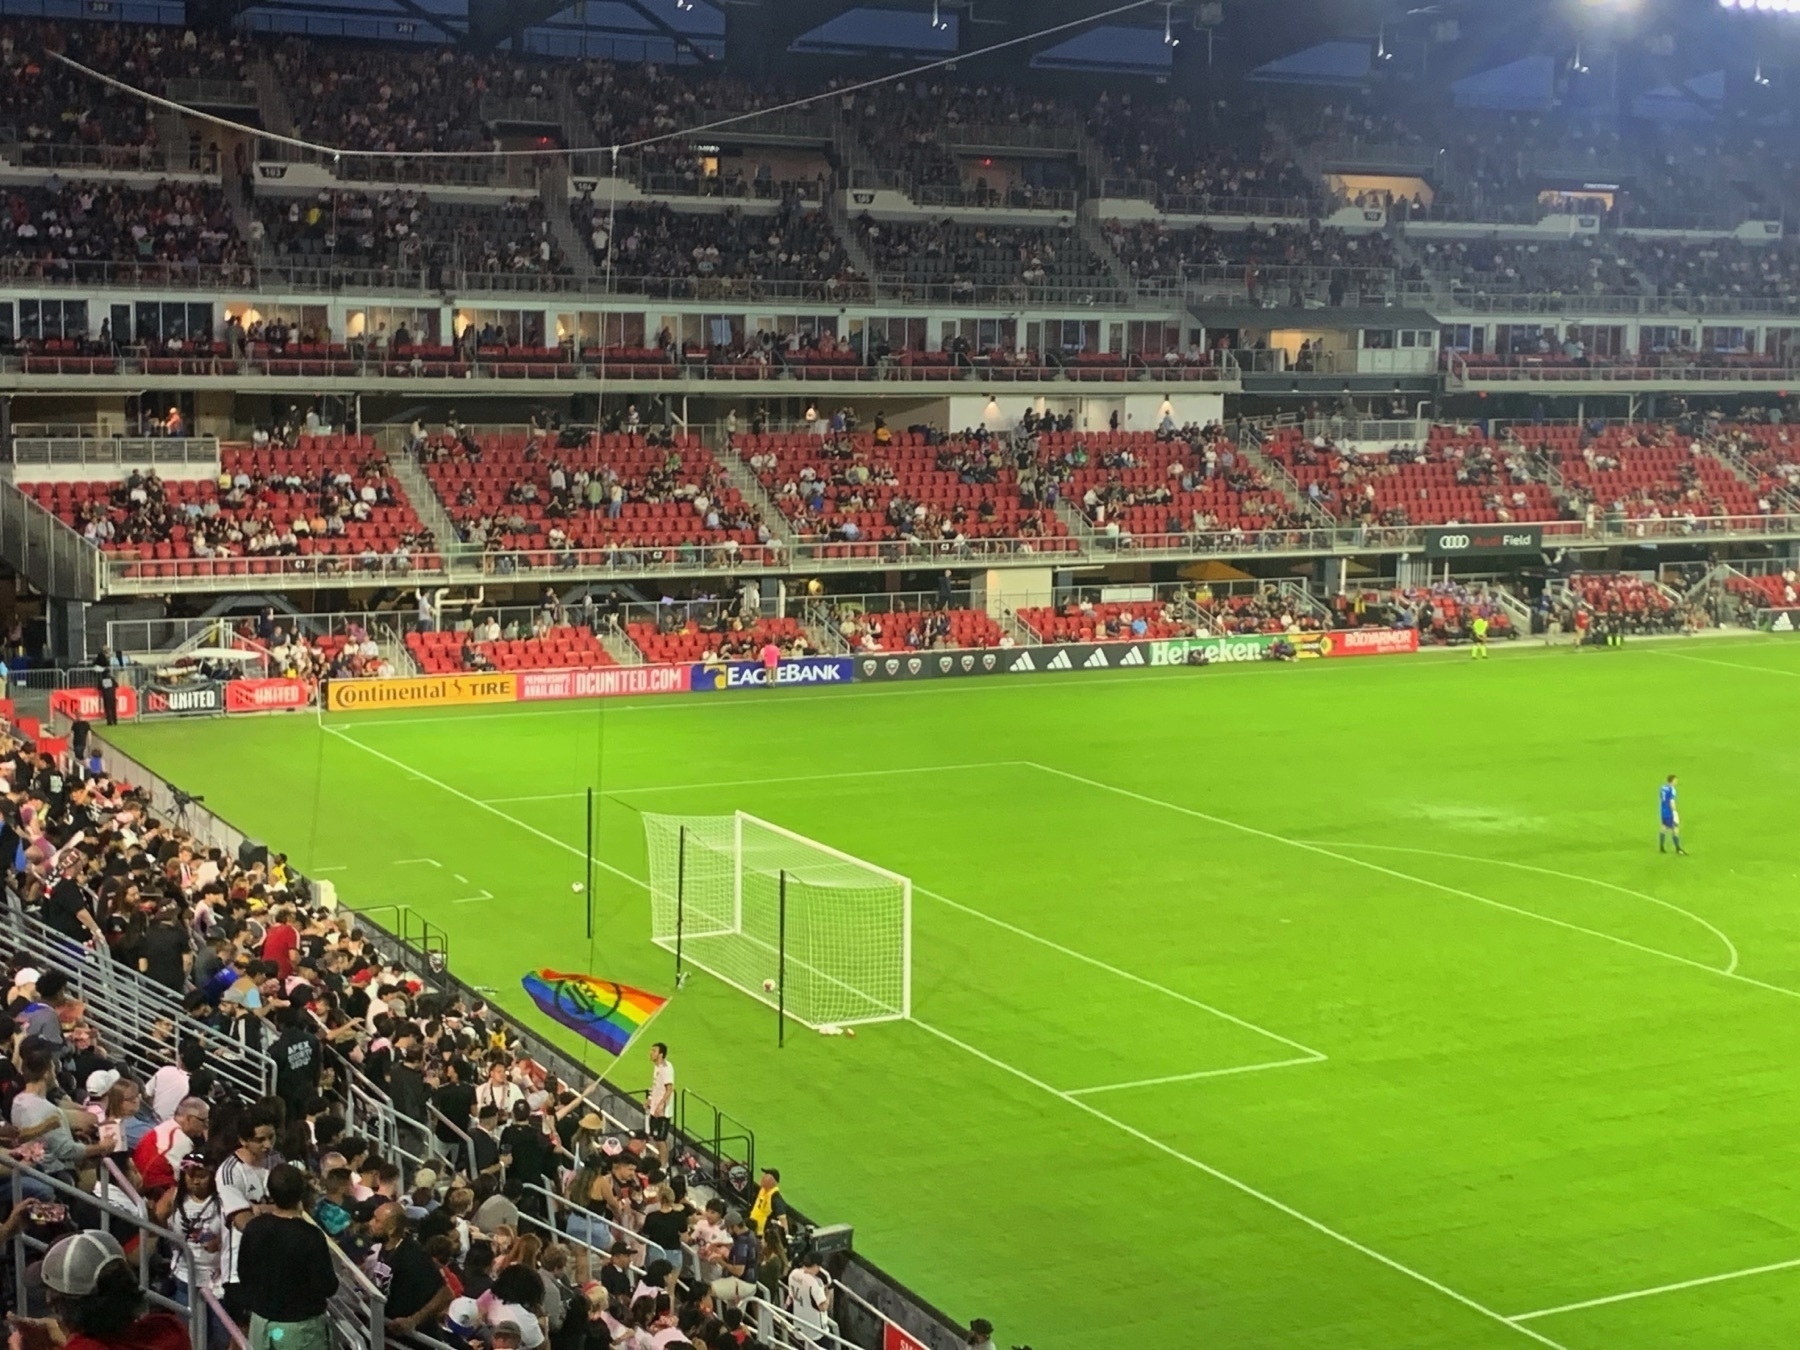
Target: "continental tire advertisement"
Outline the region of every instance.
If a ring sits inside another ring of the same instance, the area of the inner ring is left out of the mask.
[[[326,688],[327,708],[333,711],[363,711],[394,708],[461,706],[517,702],[517,676],[510,673],[469,673],[415,678],[336,680],[330,681]]]

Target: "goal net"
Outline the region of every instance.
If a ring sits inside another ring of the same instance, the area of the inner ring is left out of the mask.
[[[904,1018],[910,1014],[911,956],[911,880],[743,812],[730,816],[645,815],[654,940],[679,958],[813,1028]]]

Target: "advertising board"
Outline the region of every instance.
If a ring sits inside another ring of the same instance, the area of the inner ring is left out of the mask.
[[[442,707],[514,702],[517,698],[517,676],[511,673],[466,673],[433,676],[386,679],[332,680],[326,686],[327,707],[334,712],[416,707]]]
[[[749,688],[767,688],[767,673],[758,661],[696,663],[690,667],[690,688],[692,692],[710,692]],[[777,687],[850,683],[854,677],[855,661],[848,657],[805,657],[780,661],[776,670]]]
[[[519,701],[532,701],[662,694],[688,692],[691,686],[691,667],[684,665],[647,665],[559,670],[526,671],[517,673],[517,697]]]

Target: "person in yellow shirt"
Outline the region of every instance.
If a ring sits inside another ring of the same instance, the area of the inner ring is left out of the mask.
[[[785,1227],[786,1205],[780,1194],[780,1172],[773,1168],[764,1168],[761,1174],[757,1193],[749,1211],[749,1224],[758,1235],[762,1235],[769,1222],[773,1220]]]
[[[1488,643],[1489,621],[1484,615],[1477,614],[1470,625],[1473,640],[1472,651],[1472,659],[1483,660],[1488,659]]]

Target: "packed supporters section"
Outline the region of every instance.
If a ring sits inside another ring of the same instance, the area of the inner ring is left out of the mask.
[[[82,181],[58,187],[0,187],[0,258],[15,260],[27,273],[48,279],[98,280],[104,273],[89,264],[138,264],[176,275],[222,265],[242,267],[249,256],[221,190],[196,182],[164,183],[150,189],[134,189],[106,183]]]
[[[635,621],[625,624],[626,635],[649,663],[666,663],[760,659],[763,647],[773,643],[785,657],[805,656],[816,650],[797,618],[745,618],[717,615],[703,619],[675,611],[656,621]]]

